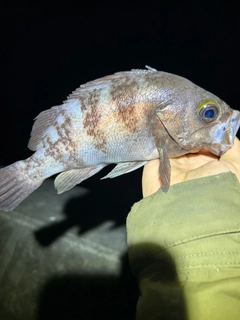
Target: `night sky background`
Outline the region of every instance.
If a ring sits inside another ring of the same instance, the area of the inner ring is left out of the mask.
[[[1,48],[0,52],[1,84],[1,107],[0,128],[1,142],[0,165],[7,165],[17,160],[26,158],[32,154],[27,145],[34,118],[42,111],[62,102],[75,89],[86,82],[115,72],[129,70],[133,68],[143,68],[146,64],[160,70],[177,74],[185,77],[220,97],[235,109],[239,109],[239,29],[239,10],[229,2],[213,1],[158,1],[158,4],[122,3],[118,2],[114,4],[86,2],[75,5],[68,1],[63,4],[51,2],[45,5],[43,1],[20,1],[16,4],[10,0],[8,4],[0,3]],[[133,178],[131,174],[124,177],[124,181]]]

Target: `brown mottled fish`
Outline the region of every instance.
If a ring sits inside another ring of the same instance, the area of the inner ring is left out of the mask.
[[[127,72],[121,72],[89,82],[74,91],[63,104],[42,112],[37,117],[32,130],[28,147],[36,152],[26,160],[18,161],[0,170],[0,210],[11,211],[32,192],[41,185],[45,179],[55,174],[60,173],[55,180],[55,186],[59,194],[63,192],[95,174],[108,164],[117,163],[115,167],[106,177],[112,178],[132,171],[142,166],[150,159],[161,158],[160,171],[162,190],[166,192],[169,188],[170,178],[170,166],[169,157],[176,157],[204,147],[215,155],[220,156],[233,144],[235,136],[240,124],[240,112],[231,109],[225,102],[186,79],[179,76],[163,72],[147,67],[147,70],[134,70]]]

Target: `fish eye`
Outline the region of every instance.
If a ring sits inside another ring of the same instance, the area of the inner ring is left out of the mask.
[[[204,100],[198,105],[197,109],[197,113],[199,117],[203,122],[208,123],[214,122],[220,113],[220,109],[218,105],[215,101],[211,100]]]

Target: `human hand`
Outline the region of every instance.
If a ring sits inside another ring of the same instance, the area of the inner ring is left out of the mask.
[[[187,154],[182,156],[170,159],[171,167],[171,178],[170,185],[190,180],[217,174],[230,171],[234,173],[240,182],[240,142],[236,137],[234,141],[234,146],[231,147],[219,158],[206,150],[202,148],[199,152]],[[144,167],[142,179],[142,187],[143,197],[148,196],[155,192],[160,188],[161,184],[159,174],[159,169],[160,159],[156,159],[148,162]]]

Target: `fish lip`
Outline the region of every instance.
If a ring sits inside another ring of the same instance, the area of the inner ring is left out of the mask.
[[[232,110],[232,114],[230,118],[225,122],[227,123],[222,123],[222,125],[220,125],[219,130],[216,132],[215,141],[217,140],[219,141],[208,146],[205,148],[217,156],[220,157],[232,146],[234,145],[234,139],[239,129],[240,123],[240,112],[236,110]],[[224,133],[221,137],[221,132],[225,132]]]
[[[230,136],[232,140],[233,144],[234,143],[234,139],[239,129],[240,125],[240,112],[236,110],[233,110],[232,117],[230,118],[231,122],[230,131]]]

